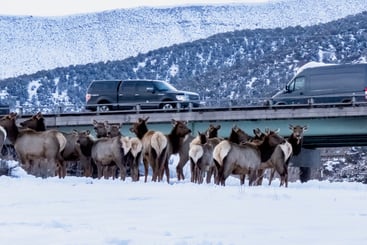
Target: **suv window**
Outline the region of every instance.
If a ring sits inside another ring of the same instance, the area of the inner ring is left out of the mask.
[[[153,89],[153,83],[148,81],[138,81],[140,82],[136,83],[136,92],[139,94],[147,93],[147,88],[149,88]]]
[[[95,91],[106,90],[111,90],[112,87],[116,87],[118,82],[120,81],[99,81],[101,82],[96,82],[92,83],[91,88],[95,90]]]
[[[177,89],[173,87],[173,86],[168,83],[162,82],[155,82],[154,85],[155,85],[155,89],[159,91],[177,91]]]
[[[135,93],[135,83],[131,82],[129,82],[123,81],[122,85],[120,87],[120,91],[118,92],[125,94],[130,94]]]

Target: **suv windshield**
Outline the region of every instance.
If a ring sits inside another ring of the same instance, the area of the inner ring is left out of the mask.
[[[154,82],[155,86],[155,90],[156,89],[159,91],[177,91],[177,89],[173,87],[173,86],[168,83],[164,82]]]

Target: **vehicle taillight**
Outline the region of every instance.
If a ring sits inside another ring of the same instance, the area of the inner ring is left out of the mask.
[[[90,99],[91,97],[91,94],[87,93],[85,97],[87,103]]]
[[[367,101],[367,87],[365,87],[365,98]]]

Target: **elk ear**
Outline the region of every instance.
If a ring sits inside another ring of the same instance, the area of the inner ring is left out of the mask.
[[[290,124],[289,127],[289,128],[292,132],[294,128],[294,126]]]
[[[90,134],[90,130],[86,130],[86,134],[89,135]]]
[[[270,131],[270,129],[269,128],[265,128],[265,134],[269,135]]]
[[[148,117],[150,116],[146,117],[147,118],[142,120],[146,122],[147,122],[150,117]]]
[[[258,128],[254,129],[253,130],[254,135],[260,137],[261,135],[261,130]]]
[[[308,130],[308,126],[306,125],[304,126],[303,127],[303,131],[307,131]]]
[[[92,122],[95,127],[98,123],[94,118],[93,122]]]
[[[280,128],[279,128],[275,130],[274,129],[274,133],[278,133],[277,134],[280,132]]]
[[[221,127],[221,125],[217,125],[216,129],[219,130]]]
[[[178,122],[174,119],[173,120],[172,118],[171,123],[174,127],[177,123]]]

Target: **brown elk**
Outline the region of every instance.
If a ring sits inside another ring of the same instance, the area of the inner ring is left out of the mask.
[[[141,140],[136,137],[128,137],[130,138],[125,137],[125,140],[129,139],[130,143],[129,143],[131,147],[129,152],[124,156],[127,170],[129,170],[131,175],[132,181],[139,181],[139,164],[141,160],[142,144]],[[95,131],[98,138],[104,137],[108,137],[112,138],[118,136],[122,136],[121,131],[122,124],[116,123],[109,123],[108,121],[100,122],[94,120],[93,122]],[[116,172],[115,167],[117,165],[114,165],[111,170],[113,174]],[[110,165],[106,168],[109,169]]]
[[[190,145],[190,152],[189,150],[191,173],[191,181],[201,183],[203,182],[203,178],[206,174],[206,182],[210,184],[211,176],[214,175],[215,184],[218,180],[217,171],[213,159],[213,151],[215,146],[220,143],[223,139],[218,137],[217,130],[219,130],[221,126],[215,126],[211,124],[204,135],[199,132],[199,134],[196,139],[194,139]],[[236,125],[234,125],[231,130],[230,136],[227,138],[230,142],[238,144],[243,144],[249,141],[252,138],[248,134]],[[210,136],[212,138],[207,138]],[[204,136],[207,135],[207,137]]]
[[[187,122],[185,121],[172,119],[171,123],[173,127],[172,128],[171,132],[167,135],[166,136],[168,140],[167,148],[165,152],[164,164],[162,165],[161,166],[161,178],[163,174],[163,170],[165,170],[168,183],[169,181],[169,169],[168,162],[171,155],[176,154],[182,152],[183,141],[186,136],[191,133],[191,131],[187,126]]]
[[[285,140],[285,138],[283,142],[276,143],[276,142],[265,144],[263,142],[267,134],[269,134],[269,130],[267,128],[265,134],[258,129],[254,131],[255,135],[259,138],[257,144],[259,145],[261,152],[261,158],[262,162],[260,166],[258,171],[258,175],[257,184],[261,186],[264,170],[270,167],[271,171],[269,181],[269,185],[270,185],[276,170],[281,178],[281,187],[284,183],[286,187],[288,184],[288,164],[290,157],[292,153],[292,148],[290,144]],[[260,139],[263,138],[263,141]]]
[[[298,126],[289,125],[289,129],[293,132],[292,133],[288,139],[288,141],[292,146],[293,151],[293,155],[296,156],[300,154],[302,149],[304,132],[307,131],[308,127],[307,126],[303,126],[297,125]],[[300,171],[299,175],[301,183],[302,182],[306,182],[309,178],[309,169],[310,168],[301,166],[299,167]]]
[[[218,178],[220,184],[224,185],[227,177],[232,174],[240,175],[241,186],[243,185],[247,174],[249,175],[249,185],[252,185],[255,180],[257,176],[257,171],[260,167],[262,160],[263,155],[265,155],[265,149],[273,145],[277,145],[284,142],[284,138],[280,136],[277,132],[273,131],[268,131],[265,136],[263,141],[259,144],[248,143],[242,144],[238,144],[225,140],[220,143],[214,148],[213,157],[215,163],[218,169]]]
[[[39,163],[39,165],[44,172],[40,175],[43,177],[53,176],[57,173],[60,178],[64,178],[66,174],[63,170],[63,159],[61,156],[61,152],[64,148],[66,144],[66,138],[59,132],[55,130],[48,130],[41,133],[31,129],[18,129],[15,122],[16,121],[17,113],[11,113],[0,119],[0,125],[6,130],[9,140],[13,145],[23,167],[28,173],[32,173],[36,167],[34,163]]]
[[[145,182],[147,182],[148,170],[150,164],[153,172],[152,181],[158,181],[161,175],[160,172],[160,168],[162,161],[162,157],[166,156],[162,153],[166,151],[168,142],[167,138],[163,133],[158,131],[148,130],[147,123],[149,117],[144,119],[140,117],[136,123],[135,121],[129,131],[133,132],[141,140],[143,145],[142,149],[142,153],[144,168]]]
[[[93,125],[95,133],[97,138],[112,137],[109,130],[111,129],[111,127],[108,121],[99,122],[95,120],[93,120]],[[103,166],[103,170],[102,171],[105,178],[107,178],[111,177],[115,178],[117,173],[117,166],[113,161],[112,163],[106,166]],[[119,136],[121,135],[120,131],[118,135],[116,131],[114,131],[113,135],[115,136]]]
[[[85,157],[81,152],[79,144],[77,144],[78,136],[78,132],[74,129],[71,133],[61,132],[66,139],[66,144],[64,149],[61,153],[61,155],[66,162],[79,162],[84,177],[92,177],[93,173],[93,166],[89,158]],[[21,126],[25,128],[29,128],[39,132],[46,131],[46,125],[42,114],[43,113],[39,112],[30,118],[20,123]],[[66,172],[66,166],[64,165],[63,171]]]
[[[178,163],[176,167],[176,173],[178,181],[186,179],[183,173],[183,169],[186,164],[189,160],[189,151],[191,142],[193,141],[195,137],[191,134],[187,134],[186,137],[183,138],[181,148],[179,152],[179,159]]]
[[[191,182],[198,183],[202,183],[206,174],[206,183],[210,183],[213,174],[216,181],[217,173],[216,168],[214,164],[212,155],[215,144],[216,145],[221,141],[217,140],[219,141],[214,140],[219,138],[214,138],[208,139],[205,133],[198,132],[198,136],[191,142],[190,147],[189,154],[190,160],[191,178]]]
[[[108,121],[100,122],[99,122],[95,120],[93,120],[93,124],[94,130],[96,133],[96,137],[98,138],[107,137],[108,133],[107,128],[108,130]]]
[[[120,178],[125,181],[126,175],[126,164],[123,156],[129,152],[131,147],[129,139],[127,137],[119,136],[111,138],[104,137],[104,138],[95,139],[91,136],[89,131],[88,131],[79,133],[78,140],[78,144],[80,145],[81,151],[86,157],[91,157],[97,167],[98,174],[98,178],[104,177],[107,178],[106,167],[112,163],[116,164],[120,171]]]
[[[220,130],[221,126],[222,125],[216,125],[210,124],[207,130],[206,131],[206,137],[209,138],[218,138],[218,131]]]
[[[302,126],[296,125],[298,126],[289,125],[289,128],[292,132],[288,138],[286,143],[279,145],[275,150],[270,160],[270,166],[272,167],[271,174],[269,180],[269,185],[270,185],[274,176],[276,170],[280,176],[280,186],[285,185],[286,188],[288,185],[288,166],[290,159],[291,155],[299,155],[301,151],[303,139],[303,133],[307,130],[307,126]]]
[[[209,142],[213,147],[221,141],[222,139],[218,137],[218,132],[221,127],[220,125],[216,125],[210,124],[208,128],[205,133],[201,133],[196,137],[189,135],[189,140],[186,140],[186,137],[179,152],[180,160],[178,163],[176,168],[178,180],[184,180],[183,169],[188,160],[190,162],[191,182],[201,182],[204,180],[198,176],[200,176],[203,174],[197,166],[199,161],[200,161],[199,165],[202,166],[210,165],[210,157],[203,157],[207,160],[202,159],[203,155],[208,156],[208,151],[211,151],[210,146],[202,147],[205,143]],[[216,174],[210,169],[207,176],[207,181],[211,179],[211,175]],[[206,149],[204,155],[204,148]]]
[[[302,126],[298,125],[294,126],[293,125],[289,125],[289,128],[292,132],[290,136],[288,137],[287,141],[292,145],[293,153],[295,156],[300,154],[303,142],[303,136],[305,131],[307,131],[308,127],[306,126]]]

